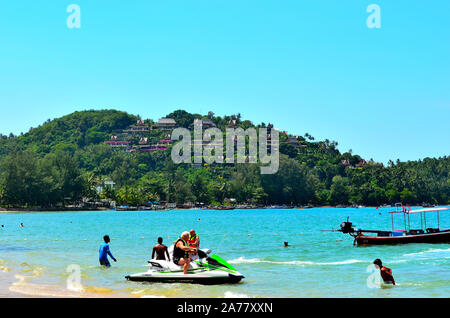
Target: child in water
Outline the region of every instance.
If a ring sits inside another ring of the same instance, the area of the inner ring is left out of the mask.
[[[374,263],[376,268],[379,269],[380,269],[380,273],[383,280],[385,284],[390,284],[395,285],[395,281],[393,276],[392,274],[392,270],[382,265],[382,261],[380,259],[376,259],[373,263]]]

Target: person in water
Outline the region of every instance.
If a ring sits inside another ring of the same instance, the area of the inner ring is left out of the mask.
[[[113,262],[117,262],[117,261],[111,253],[109,247],[110,239],[108,235],[105,235],[104,237],[104,241],[101,245],[99,251],[99,259],[100,265],[108,267],[112,266],[111,265],[108,259],[108,255],[115,261]]]
[[[382,261],[380,259],[376,259],[373,263],[374,263],[376,268],[380,270],[380,273],[383,280],[385,284],[390,284],[395,285],[395,281],[393,276],[392,274],[392,270],[382,265]]]
[[[178,265],[183,266],[183,273],[186,274],[190,264],[190,257],[189,252],[193,252],[196,253],[197,249],[193,247],[190,247],[188,243],[189,237],[189,232],[186,231],[182,233],[180,238],[175,242],[173,253],[173,262]]]
[[[162,244],[163,240],[162,236],[161,238],[160,236],[157,241],[158,241],[158,244],[153,247],[152,256],[152,260],[154,257],[156,251],[156,260],[166,260],[165,255],[167,255],[167,260],[170,261],[170,257],[168,251],[168,249],[166,245]]]

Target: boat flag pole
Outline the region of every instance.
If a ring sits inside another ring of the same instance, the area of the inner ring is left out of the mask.
[[[440,228],[439,223],[439,211],[437,211],[437,216],[438,230]]]

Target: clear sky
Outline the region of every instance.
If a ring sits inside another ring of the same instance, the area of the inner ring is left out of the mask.
[[[0,134],[25,132],[47,120],[79,110],[114,108],[155,120],[176,109],[202,113],[212,111],[219,115],[239,113],[256,123],[272,121],[278,129],[301,135],[307,132],[319,139],[337,140],[341,151],[350,149],[366,158],[386,163],[390,159],[413,160],[450,154],[450,0],[420,1],[388,0],[307,0],[134,0],[130,1],[94,0],[42,0],[38,1],[8,0],[0,4]],[[68,6],[73,3],[81,7],[81,29],[69,29],[66,24]],[[367,28],[367,5],[378,4],[381,9],[381,29]]]

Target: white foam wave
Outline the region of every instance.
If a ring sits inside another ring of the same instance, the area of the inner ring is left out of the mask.
[[[245,294],[242,294],[234,293],[230,291],[226,291],[224,295],[224,298],[249,298],[249,296]]]
[[[270,261],[262,259],[255,258],[251,259],[247,259],[243,257],[239,257],[239,258],[229,261],[229,263],[233,264],[256,263],[266,263],[270,264],[289,265],[319,265],[317,266],[326,265],[343,265],[357,263],[366,262],[362,260],[358,260],[354,259],[341,261],[331,262],[323,262],[301,261]]]
[[[422,255],[430,253],[437,253],[441,252],[446,253],[450,252],[450,248],[448,249],[435,249],[431,248],[429,249],[424,251],[413,253],[402,254],[404,255],[402,256],[411,256]]]
[[[400,260],[395,260],[389,261],[387,262],[386,260],[386,263],[393,264],[405,263],[408,262],[407,260],[403,259],[398,259]]]
[[[10,268],[9,267],[0,265],[0,271],[3,272],[9,272],[10,270]]]

